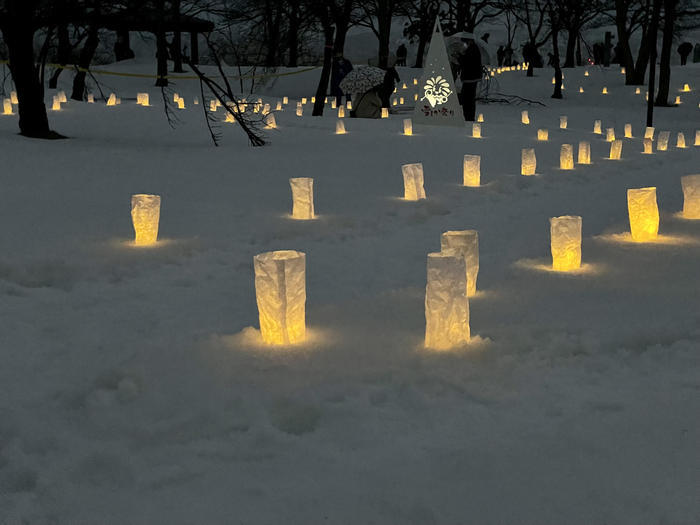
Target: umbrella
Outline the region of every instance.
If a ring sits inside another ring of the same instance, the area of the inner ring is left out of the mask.
[[[358,66],[347,74],[340,83],[340,87],[344,93],[364,93],[377,86],[383,83],[385,75],[385,71],[379,68],[371,66]]]

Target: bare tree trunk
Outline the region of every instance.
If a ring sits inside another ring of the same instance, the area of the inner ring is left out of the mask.
[[[570,29],[569,28],[568,33],[566,50],[565,61],[563,67],[566,68],[575,68],[575,55],[576,43],[578,36],[578,30]]]
[[[676,6],[677,0],[664,0],[664,22],[662,47],[659,71],[659,88],[655,103],[658,106],[669,106],[668,99],[670,85],[671,70],[670,64],[673,40],[673,32],[676,15]]]
[[[378,66],[381,68],[387,68],[388,66],[389,51],[391,28],[391,24],[393,13],[393,0],[379,0],[378,3],[379,8],[377,13],[379,46],[378,53]]]
[[[319,82],[316,93],[312,116],[322,116],[325,103],[325,99],[331,72],[334,44],[334,27],[329,24],[324,24],[324,56],[323,65]]]
[[[158,87],[164,87],[168,85],[168,48],[163,21],[165,14],[165,5],[164,0],[156,0],[155,4],[157,21],[156,26],[157,68],[157,77],[155,85]]]
[[[182,50],[182,40],[180,24],[180,0],[172,0],[172,14],[174,22],[174,30],[172,46],[173,71],[177,73],[183,73]]]
[[[653,126],[653,114],[655,87],[656,55],[657,39],[658,25],[662,0],[654,0],[649,32],[648,37],[650,49],[649,56],[650,69],[649,76],[649,86],[647,104],[647,126]]]
[[[78,64],[79,69],[74,78],[71,99],[83,101],[85,93],[85,84],[86,74],[85,70],[89,68],[99,43],[98,26],[94,24],[89,27],[87,39],[81,51]]]
[[[417,54],[414,66],[414,68],[422,68],[426,45],[427,45],[427,37],[424,36],[422,31],[419,37],[419,41],[417,50]]]
[[[69,63],[71,52],[71,45],[67,26],[64,24],[60,24],[57,29],[58,44],[57,61],[59,65],[64,66]],[[49,79],[49,89],[56,89],[58,80],[64,68],[58,67]]]
[[[557,23],[553,21],[552,26],[552,33],[551,31],[553,50],[553,60],[555,72],[555,84],[554,91],[551,98],[562,99],[562,73],[560,65],[560,60],[558,44],[558,40],[559,28]]]
[[[9,65],[18,95],[19,109],[19,125],[21,134],[33,138],[51,138],[56,135],[50,131],[46,110],[43,99],[44,92],[39,77],[38,70],[35,66],[33,41],[34,33],[34,2],[26,0],[8,0],[6,4],[7,16],[0,22],[4,39],[9,55]]]
[[[298,63],[299,33],[301,20],[300,19],[300,6],[298,0],[290,0],[288,3],[290,9],[288,15],[288,30],[287,34],[288,60],[288,67],[297,67]]]

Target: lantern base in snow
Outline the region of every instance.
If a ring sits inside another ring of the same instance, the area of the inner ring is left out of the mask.
[[[261,253],[254,258],[255,287],[261,334],[264,343],[273,345],[296,344],[303,342],[306,337],[305,306],[306,300],[305,266],[305,253],[290,250]]]
[[[556,271],[570,271],[580,269],[581,265],[581,243],[582,221],[581,216],[562,216],[550,218],[550,231],[552,262],[552,268]]]
[[[292,218],[300,220],[311,220],[315,218],[314,202],[313,195],[313,178],[302,177],[300,178],[290,178],[289,180],[292,192],[293,203]]]
[[[526,148],[521,150],[521,174],[524,176],[531,176],[535,175],[536,171],[536,157],[535,150],[531,148]]]
[[[548,141],[548,130],[546,129],[538,129],[537,136],[538,141]]]
[[[431,349],[446,350],[463,345],[470,340],[469,313],[469,305],[466,290],[466,266],[464,257],[453,251],[442,253],[434,253],[428,254],[427,268],[427,281],[425,299],[425,315],[426,319],[425,346]]]
[[[134,244],[138,246],[146,246],[156,244],[158,235],[161,199],[160,195],[136,194],[131,197],[131,213],[133,226],[135,233]]]
[[[477,123],[473,123],[472,128],[472,137],[475,138],[482,138],[481,131],[481,124]]]
[[[480,155],[465,155],[463,163],[463,186],[477,187],[480,186]]]
[[[573,148],[572,144],[562,144],[560,152],[560,170],[574,170]]]
[[[407,136],[411,136],[412,134],[412,119],[408,118],[403,120],[403,134]]]
[[[682,216],[687,219],[700,219],[700,175],[690,175],[688,176],[681,177],[681,181],[684,198],[683,211]]]
[[[422,163],[402,165],[402,170],[404,182],[404,200],[416,201],[427,198],[424,188],[424,182],[423,167]]]
[[[631,239],[637,242],[642,242],[654,240],[658,236],[659,220],[659,215],[655,187],[646,187],[648,188],[631,189],[627,190],[628,208],[630,227]]]
[[[475,230],[463,230],[461,231],[450,231],[444,232],[441,236],[441,251],[446,252],[455,251],[464,256],[466,265],[467,285],[467,296],[476,296],[477,280],[479,269],[479,253],[478,232]]]
[[[621,156],[622,148],[622,140],[618,139],[611,142],[610,155],[610,160],[620,160]]]
[[[578,146],[578,163],[581,164],[587,165],[591,163],[590,158],[590,143],[586,141],[581,141]]]

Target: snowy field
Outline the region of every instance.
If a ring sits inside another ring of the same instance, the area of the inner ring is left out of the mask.
[[[158,91],[143,79],[104,78],[123,100],[118,107],[70,102],[50,116],[53,128],[71,138],[64,141],[30,141],[17,135],[17,117],[0,116],[0,247],[0,385],[0,523],[5,524],[486,524],[700,524],[700,278],[700,221],[682,220],[681,176],[700,173],[700,148],[692,145],[700,120],[700,67],[673,68],[671,100],[686,82],[693,88],[679,108],[655,108],[656,129],[672,131],[668,152],[641,155],[645,115],[644,94],[635,95],[617,68],[565,70],[565,100],[550,100],[552,70],[538,70],[536,79],[517,71],[498,76],[498,91],[539,100],[546,106],[481,104],[484,139],[471,139],[471,129],[415,127],[413,137],[400,134],[407,107],[383,121],[346,120],[347,135],[335,135],[335,112],[320,118],[294,116],[295,99],[279,114],[268,147],[250,148],[237,125],[221,124],[222,147],[212,147],[199,106],[191,104],[199,86],[183,81],[172,88],[187,100],[175,130],[166,124]],[[459,351],[434,352],[423,349],[426,254],[440,249],[441,231],[478,229],[481,261],[477,296],[470,300],[472,343]],[[253,255],[282,248],[306,252],[309,343],[292,349],[260,346],[252,266]],[[549,216],[582,215],[584,273],[565,274],[549,272]],[[626,189],[656,185],[661,217],[659,242],[649,244],[628,243]],[[130,195],[153,192],[162,195],[159,245],[145,250],[131,246]],[[317,221],[292,221],[289,177],[315,178]],[[265,90],[265,101],[312,95],[317,71],[285,78]],[[404,202],[401,164],[423,162],[427,201]],[[559,171],[559,147],[590,139],[593,164]],[[608,160],[609,144],[592,130],[596,118],[622,136],[624,123],[632,123],[634,138],[624,140],[621,161]],[[464,154],[481,154],[482,188],[461,187]],[[520,151],[536,147],[538,177],[520,176]],[[134,105],[137,91],[150,91],[153,108]],[[549,142],[536,142],[537,128],[549,128]],[[675,148],[678,131],[684,132],[689,148]],[[400,69],[402,80],[411,82],[416,70]],[[529,110],[531,125],[519,123],[522,109]],[[559,130],[559,115],[568,115],[568,130]]]

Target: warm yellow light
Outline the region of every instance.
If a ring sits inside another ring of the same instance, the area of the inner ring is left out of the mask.
[[[63,103],[67,103],[67,96],[65,92],[65,91],[62,90],[57,93],[58,99],[59,97],[59,102]]]
[[[13,111],[11,99],[7,98],[6,97],[3,101],[3,114],[6,115],[13,115]]]
[[[430,349],[445,350],[460,346],[468,342],[470,338],[469,313],[469,305],[466,290],[466,265],[464,257],[453,251],[428,254],[427,265],[427,281],[425,299],[425,315],[426,319],[425,346]]]
[[[686,83],[683,88],[682,91],[685,92],[690,92],[691,90],[690,85]]]
[[[407,89],[407,86],[405,82],[402,84],[402,88],[403,90]]]
[[[660,131],[658,135],[657,142],[657,151],[667,151],[668,147],[668,143],[670,138],[670,131]]]
[[[464,155],[463,164],[463,186],[477,187],[480,186],[480,155]]]
[[[579,87],[579,93],[584,93],[584,89],[583,87]]]
[[[521,122],[526,125],[530,124],[529,115],[527,110],[523,110],[521,113]]]
[[[655,128],[650,126],[645,127],[645,131],[644,138],[650,139],[653,140],[654,138]]]
[[[270,113],[271,109],[270,105],[269,103],[265,103],[263,107],[262,112],[263,115],[267,115]]]
[[[397,106],[397,99],[394,98],[392,101],[392,105],[395,106]]]
[[[612,142],[610,149],[609,158],[613,160],[619,160],[621,157],[622,147],[623,145],[622,140],[618,139]]]
[[[148,106],[150,105],[149,94],[147,93],[137,93],[137,104],[140,105],[144,106]]]
[[[301,102],[302,105],[306,105],[307,103],[307,99],[306,97],[302,97]]]
[[[444,253],[455,251],[464,257],[466,265],[466,280],[467,296],[470,297],[476,295],[478,273],[479,271],[479,249],[478,232],[475,230],[463,230],[459,231],[450,231],[444,232],[441,236],[441,251]]]
[[[60,111],[61,109],[61,105],[60,101],[58,97],[54,95],[53,97],[52,104],[52,111]]]
[[[337,101],[336,101],[335,97],[331,99],[331,109],[336,109],[337,105]]]
[[[566,116],[560,116],[560,129],[567,129],[568,125],[568,117]]]
[[[536,169],[536,156],[534,148],[524,148],[521,152],[521,174],[525,176],[530,176],[535,175]]]
[[[174,93],[173,96],[173,102],[177,104],[178,100],[180,99],[180,97],[178,93]]]
[[[140,246],[152,245],[156,243],[158,235],[161,198],[159,195],[142,194],[134,194],[131,199],[131,212],[132,222],[135,233],[134,244]]]
[[[648,138],[644,138],[643,141],[643,153],[646,154],[652,154],[653,152],[653,143],[652,139]]]
[[[681,102],[681,98],[678,94],[675,99],[674,105],[679,105],[683,102]]]
[[[700,175],[689,175],[681,177],[681,184],[684,197],[683,212],[682,214],[685,219],[700,219]]]
[[[282,100],[283,104],[286,105],[287,105],[289,101],[287,96],[284,96]]]
[[[481,125],[478,123],[473,123],[472,128],[472,137],[475,138],[480,138],[482,137],[481,132]]]
[[[283,109],[281,101],[277,101],[275,111],[282,111]]]
[[[93,102],[94,104],[94,94],[90,93],[87,97],[87,102],[92,104]]]
[[[306,300],[306,281],[305,276],[306,262],[304,253],[292,250],[284,250],[264,253],[254,256],[255,288],[261,334],[264,343],[274,345],[284,345],[302,343],[306,338],[305,304]]]
[[[584,73],[584,76],[588,77],[589,75],[589,71],[586,70]]]
[[[561,216],[550,218],[550,231],[552,262],[552,268],[556,271],[570,271],[580,269],[581,265],[581,252],[582,218],[579,216]]]
[[[345,116],[345,106],[341,105],[342,106],[338,106],[337,111],[337,118],[344,118]]]
[[[352,101],[348,100],[346,103],[346,107],[348,111],[352,110]]]
[[[336,124],[336,129],[335,133],[338,134],[345,134],[346,132],[344,121],[343,119],[337,119]]]
[[[312,96],[310,100],[312,104],[315,104],[316,100],[316,97],[314,96]]]
[[[414,201],[426,199],[426,195],[424,187],[424,182],[423,167],[422,163],[416,163],[412,164],[407,164],[402,166],[402,171],[404,182],[404,200]]]
[[[407,136],[411,136],[412,134],[412,119],[408,118],[403,120],[403,134]]]
[[[117,105],[117,98],[115,94],[113,93],[112,92],[108,98],[106,105],[109,106],[113,106]]]
[[[10,94],[11,103],[15,105],[19,104],[18,103],[18,97],[17,92],[13,90]]]
[[[590,159],[591,155],[590,150],[590,143],[586,141],[580,141],[578,147],[578,163],[586,165],[590,164]]]
[[[695,137],[694,146],[700,146],[700,130],[696,130]]]
[[[418,80],[417,78],[413,78],[413,85],[417,85],[418,84]]]
[[[562,144],[560,151],[560,169],[565,170],[570,170],[574,169],[573,148],[572,144]]]
[[[552,79],[551,83],[554,85],[556,83],[555,78],[556,77],[552,77]]]
[[[608,94],[608,90],[607,87],[603,87],[602,94]]]
[[[638,86],[635,90],[635,94],[637,95],[641,94],[641,91],[639,87]]]
[[[177,106],[179,110],[185,109],[185,101],[183,98],[179,98],[177,101]]]
[[[548,141],[548,130],[546,129],[538,129],[537,136],[538,141]]]
[[[303,107],[301,103],[299,102],[298,101],[296,108],[296,116],[298,117],[302,117],[303,115]]]
[[[621,74],[624,74],[622,75],[626,74],[626,69],[625,67],[621,67],[621,71],[620,69]]]
[[[593,133],[598,134],[602,134],[602,124],[601,120],[595,120],[594,123],[594,128]]]
[[[405,98],[401,97],[399,99],[399,104],[402,105],[404,104],[404,99]]]
[[[614,128],[607,128],[606,131],[606,141],[609,142],[613,142],[615,139],[615,132]]]
[[[275,129],[277,128],[276,119],[273,113],[267,113],[265,117],[265,127],[268,129]]]
[[[632,239],[637,242],[643,242],[653,240],[657,237],[659,225],[659,215],[655,187],[646,187],[648,188],[630,189],[627,190],[628,209],[631,235]]]
[[[235,118],[233,114],[227,111],[225,115],[224,123],[235,123]]]
[[[199,105],[199,101],[198,97],[194,97],[193,102],[194,105]]]
[[[292,218],[300,220],[311,220],[315,218],[313,190],[313,178],[303,177],[298,178],[289,178],[291,188],[293,204],[292,213]]]
[[[381,118],[388,118],[389,116],[389,108],[383,107],[381,110]]]
[[[632,132],[632,125],[628,123],[624,125],[624,134],[625,138],[631,138],[633,137]]]
[[[482,123],[484,122],[484,117],[483,113],[479,113],[477,117],[477,122]]]
[[[683,132],[678,132],[677,135],[676,147],[679,148],[685,148],[686,144],[685,137]]]
[[[418,99],[418,94],[416,94],[418,93],[414,94],[414,101],[417,101]]]

